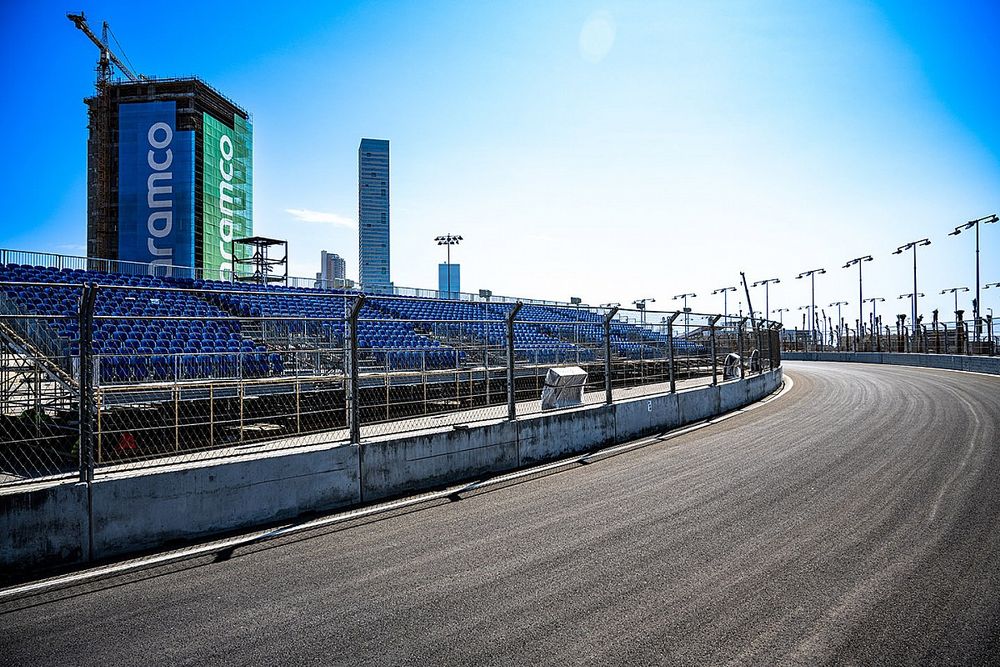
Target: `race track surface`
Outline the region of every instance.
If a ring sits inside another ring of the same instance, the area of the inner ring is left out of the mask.
[[[309,664],[444,665],[493,664],[995,664],[1000,654],[1000,378],[935,370],[885,366],[785,362],[795,387],[779,399],[715,425],[563,471],[242,549],[9,601],[0,606],[0,663],[15,665],[218,664]]]

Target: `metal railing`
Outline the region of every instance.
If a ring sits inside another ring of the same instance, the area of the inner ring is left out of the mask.
[[[822,352],[880,352],[1000,356],[1000,320],[988,316],[981,319],[977,328],[976,323],[968,320],[919,322],[916,331],[903,320],[898,320],[891,325],[879,323],[875,326],[833,326],[827,330],[814,332],[788,328],[782,332],[781,341],[783,351]]]
[[[705,314],[486,302],[440,301],[393,296],[304,290],[265,291],[238,285],[213,290],[156,286],[53,283],[26,294],[23,283],[0,282],[0,293],[19,294],[0,318],[0,329],[29,324],[53,332],[69,355],[54,365],[73,369],[61,383],[52,377],[53,360],[42,354],[30,354],[0,336],[5,361],[2,392],[4,422],[0,439],[0,485],[57,474],[91,478],[97,472],[249,454],[281,448],[360,441],[427,429],[522,417],[543,411],[540,399],[550,368],[579,367],[586,372],[582,403],[597,404],[714,383],[765,372],[780,365],[779,330],[775,323]],[[78,307],[71,317],[64,312],[69,293]]]
[[[25,266],[46,267],[70,271],[91,271],[132,276],[152,276],[230,282],[234,282],[230,272],[179,265],[156,265],[147,263],[42,252],[0,248],[0,266],[13,264]],[[323,281],[313,277],[288,276],[287,286],[299,289],[324,289],[371,294],[432,299],[439,299],[446,295],[437,290],[392,285],[383,288],[359,286],[355,288],[345,288],[346,281],[337,280]],[[551,300],[545,300],[489,294],[471,293],[453,291],[457,300],[475,303],[502,303],[513,304],[519,302],[528,304],[577,308],[588,308],[589,306]]]

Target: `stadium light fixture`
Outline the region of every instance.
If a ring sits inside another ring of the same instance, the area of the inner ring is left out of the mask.
[[[873,257],[870,255],[865,255],[847,261],[842,268],[847,269],[854,265],[858,265],[859,289],[859,327],[863,322],[863,305],[864,301],[863,292],[862,265],[865,262],[873,261]]]
[[[763,285],[765,288],[765,316],[769,311],[769,284],[776,284],[781,282],[779,278],[770,278],[751,283],[751,287],[755,287]]]
[[[712,295],[722,293],[724,298],[724,319],[727,320],[728,318],[728,311],[727,296],[728,292],[737,290],[736,286],[729,286],[716,289],[712,291]]]
[[[811,317],[810,326],[811,334],[814,350],[816,349],[816,335],[817,333],[815,325],[816,318],[815,315],[815,276],[818,274],[825,274],[826,270],[822,268],[803,272],[796,276],[796,280],[809,277],[811,281]]]
[[[924,296],[918,293],[917,282],[917,248],[930,245],[931,241],[925,238],[899,246],[892,254],[897,255],[901,254],[907,250],[913,249],[913,287],[911,309],[911,324],[914,338],[918,335],[917,313],[918,305],[918,298]]]
[[[976,232],[975,238],[976,286],[976,297],[974,303],[974,316],[976,324],[975,330],[976,340],[980,340],[980,328],[979,326],[981,302],[980,279],[980,224],[990,224],[998,222],[998,217],[995,213],[968,222],[958,226],[953,231],[949,233],[949,236],[956,236],[969,229],[975,227]]]
[[[685,336],[687,336],[689,332],[689,315],[690,311],[687,304],[688,298],[696,298],[698,294],[692,293],[684,293],[672,297],[673,300],[683,299],[683,311],[685,314]]]
[[[641,322],[644,326],[646,323],[646,304],[649,303],[655,302],[655,298],[650,297],[638,299],[632,302],[640,313]]]
[[[871,323],[874,331],[877,323],[876,306],[877,302],[885,302],[885,298],[881,297],[870,297],[865,299],[864,298],[864,302],[872,304],[872,312]]]
[[[956,321],[957,317],[958,306],[957,301],[959,292],[968,292],[970,291],[969,287],[955,287],[941,290],[940,294],[944,295],[950,293],[954,295],[954,311],[956,314]]]
[[[836,301],[829,304],[830,308],[836,306],[838,309],[838,325],[841,321],[842,323],[841,308],[844,305],[849,305],[849,301]]]
[[[771,311],[771,314],[777,313],[779,314],[780,322],[783,328],[783,312],[789,312],[789,308],[778,308]]]
[[[452,294],[451,289],[450,253],[451,246],[459,244],[464,238],[460,235],[454,235],[448,233],[434,238],[438,245],[445,245],[447,249],[446,263],[447,281],[448,294],[447,298],[451,298]]]
[[[797,310],[802,311],[807,311],[803,313],[803,332],[809,332],[812,328],[811,323],[807,329],[806,319],[810,316],[812,309],[812,305],[807,304],[802,306],[799,306]]]

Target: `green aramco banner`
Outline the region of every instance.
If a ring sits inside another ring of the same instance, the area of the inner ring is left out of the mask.
[[[205,279],[228,279],[232,265],[231,243],[233,239],[253,236],[252,209],[252,128],[249,122],[236,115],[232,129],[206,113],[203,117],[203,217],[201,259]]]

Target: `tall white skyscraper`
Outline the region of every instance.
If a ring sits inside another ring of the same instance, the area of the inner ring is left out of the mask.
[[[360,282],[363,290],[379,291],[391,288],[390,267],[389,171],[389,141],[363,138],[359,148],[359,238]]]

